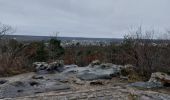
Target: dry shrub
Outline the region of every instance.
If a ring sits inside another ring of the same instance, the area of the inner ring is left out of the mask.
[[[29,71],[27,67],[26,66],[26,62],[24,57],[17,57],[13,59],[9,57],[11,56],[3,56],[3,58],[0,58],[0,76],[9,76],[18,74],[22,73],[27,72]]]
[[[142,78],[139,74],[135,69],[136,68],[128,65],[130,67],[123,68],[121,71],[121,75],[129,77],[128,78],[129,83],[130,82],[135,82],[143,80],[142,79]],[[126,64],[126,66],[127,66],[127,65]]]

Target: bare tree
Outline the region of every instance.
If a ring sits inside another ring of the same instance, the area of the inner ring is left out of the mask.
[[[1,38],[7,34],[13,33],[14,31],[14,30],[11,26],[0,23],[0,39],[3,39]]]
[[[131,60],[135,61],[135,66],[140,70],[143,75],[146,74],[144,75],[150,74],[150,73],[153,69],[154,64],[157,60],[157,57],[155,56],[159,56],[157,54],[158,49],[154,46],[154,36],[155,32],[154,30],[148,31],[142,31],[142,29],[140,26],[136,31],[132,32],[126,36],[124,41],[126,46],[126,48],[131,48],[129,49],[124,51],[124,52],[128,58],[133,59]]]
[[[9,25],[4,24],[0,23],[0,56],[2,54],[2,50],[4,45],[6,45],[7,39],[2,40],[2,39],[5,35],[10,34],[14,32],[14,29]]]
[[[16,65],[16,63],[20,63],[20,64],[23,62],[17,59],[22,57],[23,60],[25,58],[21,56],[24,56],[21,54],[23,50],[23,49],[27,47],[28,46],[21,43],[18,42],[18,41],[11,39],[5,36],[11,34],[16,31],[11,27],[11,26],[3,24],[0,23],[0,75],[4,74],[5,72],[6,74],[13,68],[19,68],[18,66],[20,65]]]

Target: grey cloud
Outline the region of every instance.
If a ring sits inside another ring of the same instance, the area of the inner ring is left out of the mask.
[[[60,36],[71,36],[102,37],[123,37],[124,33],[128,31],[130,26],[137,26],[142,24],[146,28],[150,28],[150,27],[162,30],[170,28],[170,5],[169,7],[170,1],[168,0],[0,0],[0,20],[2,23],[9,24],[17,28],[17,34],[38,35],[49,35],[53,32],[58,31],[60,32]]]

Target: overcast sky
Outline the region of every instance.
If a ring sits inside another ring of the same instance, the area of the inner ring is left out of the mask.
[[[60,32],[60,36],[84,37],[122,37],[131,27],[133,28],[142,25],[143,28],[148,29],[154,29],[160,31],[167,30],[165,29],[170,29],[170,0],[0,0],[0,23],[8,24],[16,28],[17,30],[15,34],[34,35],[51,35],[55,32]]]

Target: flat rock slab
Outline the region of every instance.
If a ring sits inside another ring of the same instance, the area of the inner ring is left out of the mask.
[[[21,76],[11,77],[13,78],[7,78],[5,81],[4,78],[1,82],[0,87],[0,98],[14,97],[18,97],[32,95],[39,93],[43,93],[53,91],[59,91],[70,90],[71,87],[68,84],[60,82],[60,80],[65,80],[66,78],[58,76],[56,75],[58,74],[54,74],[38,75],[34,74],[30,73],[29,75],[28,73],[26,77],[25,75],[25,79]],[[19,78],[20,77],[20,80]]]
[[[137,83],[133,83],[128,86],[130,86],[144,89],[148,89],[159,88],[163,88],[163,85],[161,83],[157,82],[135,82]]]
[[[71,74],[75,74],[77,77],[78,78],[82,80],[88,81],[100,79],[110,79],[115,76],[119,76],[120,72],[120,71],[119,67],[116,67],[116,65],[113,65],[108,67],[104,67],[101,65],[96,65],[92,67],[87,66],[89,67],[87,67],[71,68],[64,71],[63,74],[67,75]]]

